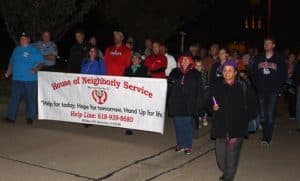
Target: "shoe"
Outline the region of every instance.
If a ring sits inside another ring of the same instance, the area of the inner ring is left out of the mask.
[[[179,148],[177,145],[175,148],[175,152],[180,153],[178,152],[183,152],[185,150],[183,148]]]
[[[184,153],[187,155],[191,155],[192,153],[192,149],[190,148],[186,148],[188,149],[184,149]]]
[[[25,122],[29,125],[32,125],[33,123],[33,119],[26,119],[27,122]]]
[[[203,128],[202,127],[203,122],[202,117],[199,116],[199,120],[198,118],[199,122],[198,130],[199,129]]]
[[[264,130],[263,129],[262,125],[260,124],[259,123],[258,130],[260,131]]]
[[[263,140],[261,143],[261,146],[264,147],[269,148],[271,145],[271,141],[267,141]]]
[[[133,134],[132,130],[126,130],[125,134],[128,135],[133,135]]]
[[[13,124],[15,123],[15,120],[9,119],[10,118],[5,118],[5,120],[4,120],[6,123]]]
[[[208,126],[208,121],[206,115],[203,119],[203,126],[206,127]]]
[[[87,128],[91,126],[92,125],[87,124],[83,124],[84,127]]]

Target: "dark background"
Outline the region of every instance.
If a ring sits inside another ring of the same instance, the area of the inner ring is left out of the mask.
[[[180,39],[179,32],[183,30],[188,33],[187,37],[186,46],[194,42],[200,42],[202,46],[208,47],[210,43],[217,42],[225,45],[233,41],[240,42],[244,42],[250,46],[255,46],[261,48],[263,39],[266,34],[267,4],[267,0],[251,0],[257,3],[251,6],[251,2],[246,0],[200,0],[203,4],[199,9],[198,15],[191,22],[185,22],[184,26],[180,27],[177,32],[169,32],[173,35],[166,42],[170,48],[170,51],[175,54],[179,51],[180,43]],[[300,38],[299,34],[300,30],[299,20],[300,14],[300,2],[289,0],[281,1],[272,1],[272,10],[271,35],[277,40],[277,47],[280,51],[285,48],[297,48],[300,43]],[[84,21],[73,28],[58,42],[59,52],[62,57],[68,57],[69,49],[74,42],[73,34],[76,29],[80,28],[85,31],[87,37],[93,35],[97,37],[99,46],[103,50],[112,43],[112,31],[119,27],[118,22],[108,22],[100,8],[96,8],[84,17]],[[8,59],[15,45],[14,45],[7,33],[2,19],[0,22],[0,68],[6,67]],[[260,16],[262,19],[262,30],[245,29],[244,22],[246,17],[251,17],[254,16]],[[128,35],[131,32],[124,30]],[[141,44],[137,47],[142,48]]]

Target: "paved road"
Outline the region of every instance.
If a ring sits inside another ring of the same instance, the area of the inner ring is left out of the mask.
[[[132,136],[125,136],[123,129],[94,126],[86,129],[81,125],[62,122],[46,121],[37,121],[33,126],[27,126],[23,117],[24,113],[21,108],[16,125],[0,124],[0,181],[86,181],[101,180],[144,181],[148,180],[167,181],[216,181],[221,173],[217,170],[214,154],[214,143],[209,138],[209,129],[203,129],[200,138],[194,142],[194,153],[189,156],[174,152],[175,139],[172,121],[167,118],[165,134],[161,135],[143,132],[137,132]],[[295,181],[300,180],[300,135],[294,131],[295,123],[287,120],[284,107],[280,107],[281,113],[275,131],[274,143],[270,149],[261,149],[259,142],[260,133],[251,136],[245,143],[242,151],[240,167],[237,174],[236,181]],[[0,104],[0,117],[5,116],[6,106]]]

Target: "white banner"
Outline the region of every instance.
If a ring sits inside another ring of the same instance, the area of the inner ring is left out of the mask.
[[[51,120],[64,121],[78,123],[117,127],[154,132],[163,134],[164,128],[165,112],[165,108],[167,89],[167,81],[164,79],[140,78],[89,75],[64,73],[42,72],[38,72],[38,101],[39,119],[44,120]]]

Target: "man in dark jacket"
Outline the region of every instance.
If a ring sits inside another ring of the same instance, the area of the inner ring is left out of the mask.
[[[89,46],[87,42],[85,42],[85,36],[83,32],[82,31],[78,31],[75,33],[76,43],[71,47],[70,52],[70,56],[68,62],[68,68],[71,73],[80,73],[81,69],[81,65],[83,60],[85,57]]]
[[[275,41],[269,37],[264,40],[264,45],[265,53],[255,58],[252,68],[253,76],[253,82],[257,90],[259,102],[260,110],[260,119],[262,123],[263,128],[263,132],[262,145],[265,146],[269,146],[272,140],[274,125],[274,119],[277,102],[278,94],[281,87],[285,82],[287,78],[287,71],[286,64],[283,57],[275,52],[274,51],[275,45]]]
[[[214,112],[212,124],[211,137],[216,139],[216,157],[219,169],[224,173],[220,180],[229,181],[233,181],[235,176],[238,164],[240,152],[244,137],[247,136],[248,130],[248,121],[256,116],[255,109],[255,105],[252,103],[255,99],[252,91],[245,82],[237,79],[237,66],[236,62],[232,60],[227,60],[222,66],[222,71],[223,79],[217,81],[211,89],[213,108]]]

